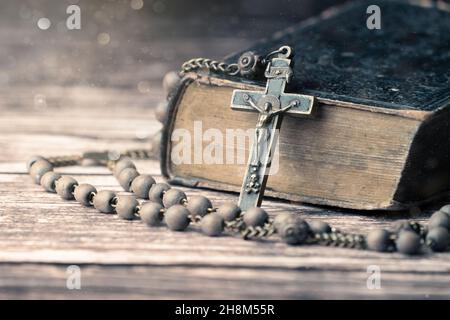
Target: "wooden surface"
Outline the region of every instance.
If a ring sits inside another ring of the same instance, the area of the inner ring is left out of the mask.
[[[450,298],[450,253],[411,257],[399,255],[312,246],[290,247],[276,241],[253,242],[230,237],[207,238],[199,234],[194,227],[184,233],[170,232],[163,228],[148,228],[139,221],[126,222],[71,202],[62,201],[57,195],[45,193],[26,175],[25,162],[30,155],[40,154],[47,156],[72,154],[94,149],[112,149],[121,150],[149,146],[149,137],[160,128],[153,115],[154,108],[163,95],[159,82],[163,73],[191,56],[205,55],[216,57],[247,45],[248,39],[226,37],[205,39],[194,36],[176,39],[143,37],[138,38],[112,32],[112,40],[126,45],[110,50],[91,43],[96,41],[96,34],[82,33],[74,35],[51,30],[46,34],[36,29],[35,22],[20,20],[7,26],[1,19],[0,37],[2,44],[0,64],[3,70],[0,95],[0,298],[90,299],[133,298],[235,299],[240,298],[296,299],[325,298]],[[265,201],[263,206],[273,215],[283,211],[291,211],[303,215],[307,220],[322,219],[345,231],[365,233],[374,228],[387,226],[398,217],[412,217],[422,222],[428,216],[418,209],[402,214],[376,214],[297,205],[285,202]],[[70,167],[61,171],[72,175],[81,182],[89,182],[101,189],[121,190],[105,168]],[[66,267],[76,264],[81,268],[81,290],[68,290]],[[366,283],[368,276],[367,267],[375,264],[381,268],[381,290],[368,290]],[[210,197],[215,205],[238,198],[235,194],[184,189],[189,196],[200,192]],[[160,182],[158,162],[153,160],[137,162],[140,172],[154,174]],[[250,33],[255,39],[272,30],[267,27]],[[170,60],[162,58],[169,48],[173,53]],[[143,25],[148,30],[161,30]]]
[[[196,227],[185,233],[170,232],[163,228],[148,228],[139,221],[128,222],[82,207],[75,202],[64,202],[56,195],[43,192],[39,186],[33,184],[25,171],[24,159],[33,154],[55,155],[75,153],[90,149],[121,149],[143,147],[149,143],[136,139],[136,128],[145,127],[154,132],[159,127],[147,105],[153,105],[162,94],[155,88],[155,93],[139,106],[139,100],[133,100],[136,105],[132,112],[119,107],[109,115],[94,107],[85,112],[82,107],[71,110],[37,112],[5,109],[1,121],[0,147],[3,151],[0,157],[0,227],[0,298],[7,298],[299,298],[450,298],[450,254],[440,254],[410,258],[395,254],[382,254],[360,251],[312,246],[290,247],[275,241],[253,242],[230,237],[207,238],[196,232]],[[283,202],[265,201],[264,206],[273,215],[283,211],[297,212],[309,220],[322,219],[345,231],[365,233],[373,228],[387,226],[400,215],[378,215],[356,212],[338,212],[325,208],[300,206]],[[82,167],[70,167],[60,171],[73,175],[81,182],[90,182],[102,189],[121,190],[117,183],[104,168]],[[73,264],[80,265],[82,272],[82,290],[66,290],[66,267]],[[380,265],[382,278],[381,290],[369,290],[366,286],[369,265]],[[234,194],[185,189],[188,195],[199,193],[206,194],[217,204],[237,198]],[[138,161],[139,171],[159,176],[158,161]],[[89,94],[102,93],[111,97],[107,89],[99,89]],[[427,215],[419,215],[417,219],[422,222]]]

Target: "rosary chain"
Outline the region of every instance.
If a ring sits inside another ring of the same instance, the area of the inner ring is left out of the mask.
[[[416,232],[422,239],[426,237],[427,232],[427,228],[424,225],[417,222],[409,222],[410,227],[411,225],[412,230]]]
[[[243,215],[239,215],[235,220],[225,222],[225,228],[231,232],[238,233],[242,231],[245,227],[245,224],[243,220]]]
[[[58,156],[50,157],[46,158],[48,162],[49,162],[55,167],[60,167],[78,165],[82,163],[83,157],[79,155],[73,155],[69,156]]]
[[[113,171],[116,164],[121,158],[126,157],[127,157],[134,160],[141,160],[150,159],[154,154],[152,150],[142,149],[129,149],[120,154],[120,155],[117,160],[108,160],[106,161],[106,165],[109,170]]]
[[[367,245],[366,244],[365,237],[361,235],[355,234],[350,234],[342,233],[339,231],[333,230],[332,232],[326,233],[325,232],[321,233],[315,233],[311,235],[310,242],[326,246],[331,246],[345,248],[366,249]]]
[[[182,64],[181,71],[181,75],[190,72],[198,70],[203,69],[217,73],[221,73],[227,75],[237,75],[239,72],[239,68],[237,64],[227,64],[227,63],[214,60],[206,58],[195,58],[187,61]]]
[[[123,156],[129,157],[132,159],[140,160],[147,159],[151,158],[153,154],[151,150],[143,149],[130,149],[132,150],[128,150],[123,153]]]
[[[245,240],[252,239],[259,239],[267,237],[269,237],[277,232],[273,224],[273,220],[269,220],[269,222],[265,223],[262,227],[260,226],[252,227],[254,226],[247,227],[243,230],[241,232],[242,235]]]

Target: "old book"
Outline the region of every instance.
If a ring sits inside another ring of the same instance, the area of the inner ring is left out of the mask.
[[[369,30],[366,25],[368,3],[352,4],[329,10],[320,16],[292,27],[254,45],[250,50],[265,53],[287,44],[295,49],[295,78],[286,91],[314,95],[316,101],[314,118],[302,118],[285,116],[281,127],[279,145],[279,171],[268,179],[266,195],[295,201],[357,209],[399,209],[432,200],[448,193],[450,188],[450,107],[450,13],[442,9],[420,6],[408,2],[377,2],[381,10],[381,29]],[[264,90],[264,83],[204,73],[194,73],[186,75],[170,102],[169,112],[162,138],[162,172],[172,183],[239,192],[247,163],[240,163],[211,164],[193,159],[199,152],[191,142],[192,163],[180,163],[172,160],[175,143],[171,135],[179,129],[185,130],[194,137],[196,124],[201,124],[203,133],[216,128],[226,136],[226,129],[255,129],[258,113],[234,111],[229,107],[233,89]],[[236,61],[241,52],[228,56],[227,61]],[[212,143],[204,139],[200,143],[200,148],[206,148]],[[244,148],[247,155],[249,147],[247,143]],[[234,145],[234,155],[239,151]]]

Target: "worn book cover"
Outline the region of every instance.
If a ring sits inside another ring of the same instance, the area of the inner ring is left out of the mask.
[[[304,118],[285,116],[280,130],[277,172],[268,179],[266,195],[288,200],[358,209],[398,209],[430,201],[448,193],[450,186],[450,136],[448,132],[450,117],[450,13],[438,8],[425,7],[415,3],[387,1],[378,3],[382,11],[381,29],[366,28],[368,2],[355,3],[328,10],[318,17],[302,22],[227,57],[227,62],[235,62],[243,51],[269,52],[285,44],[292,46],[295,52],[294,79],[285,90],[289,92],[315,96],[315,113],[313,117]],[[179,129],[186,130],[194,137],[199,124],[202,134],[210,129],[222,131],[225,140],[227,129],[240,130],[254,128],[258,117],[258,113],[233,111],[230,106],[233,89],[264,90],[265,81],[254,81],[199,72],[186,75],[172,96],[162,138],[161,159],[162,172],[172,183],[239,192],[246,169],[246,161],[238,163],[232,159],[224,159],[226,165],[195,160],[182,162],[172,161],[176,141],[172,136]],[[225,143],[223,154],[235,157],[242,150],[248,155],[249,145],[240,146]],[[191,144],[193,156],[195,147],[208,148],[212,142],[202,135],[201,146]]]

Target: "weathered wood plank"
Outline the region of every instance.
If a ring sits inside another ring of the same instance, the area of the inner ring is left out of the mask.
[[[11,173],[25,173],[25,168],[24,164],[32,155],[43,155],[48,157],[62,155],[80,154],[86,151],[94,150],[98,151],[105,150],[113,150],[122,151],[132,149],[150,149],[152,136],[159,130],[160,124],[150,120],[147,124],[148,132],[149,137],[139,138],[134,136],[132,124],[129,126],[130,130],[129,137],[121,139],[108,138],[100,139],[95,136],[95,129],[91,129],[92,136],[73,135],[45,133],[8,133],[0,134],[0,147],[2,151],[0,154],[0,172]],[[83,132],[89,133],[89,128]],[[91,170],[85,168],[81,171]],[[126,126],[128,122],[124,122]]]
[[[21,95],[20,101],[5,101],[1,104],[6,109],[0,108],[2,114],[0,125],[2,136],[0,143],[7,146],[11,134],[52,134],[96,138],[103,138],[111,140],[122,140],[127,139],[134,140],[147,138],[160,129],[161,125],[155,120],[154,110],[159,101],[164,101],[160,90],[154,94],[144,95],[126,90],[118,90],[98,88],[97,89],[78,87],[56,91],[54,87],[36,88],[40,93],[33,96],[25,87],[26,95]],[[9,104],[17,104],[24,106],[23,108],[12,108]],[[45,99],[45,102],[35,104],[37,99]],[[47,96],[48,91],[54,91],[52,96]]]
[[[66,286],[67,275],[66,271],[67,265],[4,264],[0,266],[0,299],[155,299],[314,299],[326,297],[330,299],[363,298],[368,299],[390,298],[449,299],[449,275],[437,274],[402,274],[402,280],[399,281],[399,273],[382,273],[381,289],[371,290],[366,287],[367,275],[366,270],[359,270],[352,272],[309,270],[276,270],[239,268],[171,267],[123,266],[111,266],[81,265],[81,290],[68,290]]]
[[[56,28],[45,33],[38,30],[34,21],[16,19],[6,28],[0,28],[2,43],[0,64],[2,71],[0,94],[0,282],[0,298],[66,298],[70,299],[89,298],[190,298],[194,299],[219,298],[449,298],[450,257],[448,253],[415,257],[312,246],[290,247],[272,240],[262,242],[246,241],[234,237],[206,238],[200,234],[194,225],[187,233],[172,233],[163,228],[148,228],[139,221],[121,221],[117,216],[102,214],[73,202],[62,201],[57,195],[45,193],[26,176],[24,161],[33,154],[52,156],[107,149],[119,150],[149,147],[149,137],[160,128],[153,115],[154,108],[163,96],[159,83],[165,71],[178,68],[185,59],[200,55],[218,58],[229,52],[247,46],[251,37],[255,39],[280,28],[271,21],[255,28],[252,19],[244,19],[240,27],[248,30],[247,37],[230,37],[229,26],[218,20],[221,36],[203,37],[204,25],[183,23],[187,27],[177,31],[178,37],[166,37],[172,30],[166,19],[143,17],[129,19],[122,29],[111,33],[111,47],[102,47],[97,44],[97,29],[86,28],[80,33],[58,33]],[[396,218],[410,216],[405,214],[376,215],[353,211],[345,211],[267,200],[264,205],[272,216],[282,211],[298,212],[310,220],[322,219],[345,231],[365,233],[376,227],[386,227]],[[68,167],[59,171],[75,176],[80,182],[94,183],[99,189],[121,190],[106,168],[86,167]],[[70,291],[65,288],[67,264],[79,264],[82,270],[82,291]],[[201,194],[209,196],[215,205],[238,198],[236,194],[189,189],[184,189],[188,195]],[[368,265],[379,265],[382,273],[381,290],[367,290]],[[161,182],[158,162],[154,161],[137,161],[139,171],[152,174]],[[418,221],[424,221],[428,214],[413,210],[410,215]]]

